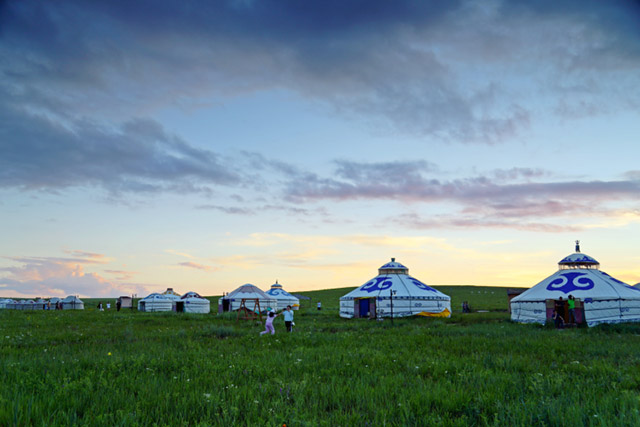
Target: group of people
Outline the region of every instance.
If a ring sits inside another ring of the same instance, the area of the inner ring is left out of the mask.
[[[104,311],[104,306],[101,300],[98,304],[97,309],[100,311]],[[119,298],[116,303],[116,307],[117,311],[120,311],[121,307],[121,302]],[[111,306],[111,304],[112,303],[108,302],[106,304],[106,309],[109,310],[110,310]]]
[[[462,306],[462,312],[465,313],[471,313],[471,311],[470,307],[468,303],[468,301],[463,301]]]
[[[283,315],[286,328],[288,332],[292,332],[294,324],[294,316],[292,308],[289,304],[280,314],[277,314],[273,311],[269,311],[266,319],[265,326],[265,330],[260,333],[261,336],[268,333],[275,334],[275,329],[273,325],[273,322],[277,316]]]
[[[555,301],[553,314],[552,318],[557,329],[563,329],[567,323],[572,325],[577,324],[575,313],[575,299],[573,295],[569,295],[566,301],[567,306],[568,310],[568,323],[565,320],[564,316],[563,316],[565,304],[565,300],[560,296],[558,300]]]
[[[284,318],[285,325],[287,332],[292,332],[295,325],[294,320],[294,314],[291,305],[289,305],[279,314],[277,314],[273,311],[269,311],[266,318],[265,325],[265,330],[259,333],[261,336],[265,334],[270,333],[271,335],[275,334],[275,329],[273,323],[276,317],[282,315]],[[317,310],[322,310],[322,305],[320,301],[318,301],[317,306]]]

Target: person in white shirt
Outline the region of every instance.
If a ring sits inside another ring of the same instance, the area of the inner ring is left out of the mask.
[[[288,305],[286,309],[283,313],[285,325],[287,330],[287,332],[292,332],[293,321],[294,319],[294,314],[292,310],[290,305]]]

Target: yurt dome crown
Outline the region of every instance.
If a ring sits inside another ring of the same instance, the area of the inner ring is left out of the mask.
[[[580,252],[580,247],[578,239],[576,242],[576,252],[562,259],[558,264],[560,269],[599,269],[600,265],[598,261],[591,257],[587,255]]]
[[[273,289],[282,289],[282,285],[278,283],[277,279],[276,281],[277,282],[270,287]]]
[[[404,274],[408,275],[408,268],[401,264],[395,261],[395,258],[391,258],[391,262],[385,264],[379,268],[379,275],[394,274]]]

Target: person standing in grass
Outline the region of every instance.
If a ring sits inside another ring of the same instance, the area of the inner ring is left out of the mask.
[[[273,311],[270,311],[267,316],[265,324],[265,330],[260,333],[261,336],[267,333],[275,334],[275,330],[273,324],[273,322],[277,316]]]
[[[557,310],[554,310],[552,317],[553,321],[554,319],[555,327],[558,329],[563,329],[564,327],[564,320]]]
[[[569,323],[574,324],[576,323],[575,312],[575,300],[573,296],[569,294],[567,302],[568,308],[568,317]]]
[[[293,324],[294,316],[292,309],[290,305],[289,304],[283,313],[284,319],[284,320],[287,331],[288,332],[292,332],[292,328]]]

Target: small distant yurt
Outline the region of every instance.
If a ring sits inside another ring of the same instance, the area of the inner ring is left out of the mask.
[[[392,258],[390,262],[380,267],[378,275],[363,285],[340,298],[340,316],[345,318],[364,317],[372,318],[381,317],[403,317],[417,315],[433,317],[450,317],[451,313],[450,297],[413,277],[409,276],[407,267],[397,262]]]
[[[293,310],[298,310],[300,306],[300,300],[283,289],[282,284],[281,286],[276,279],[276,283],[272,285],[270,289],[265,292],[268,295],[277,300],[278,306],[279,308],[283,309],[290,305]]]
[[[523,293],[513,298],[511,302],[511,319],[515,322],[544,324],[547,320],[551,320],[554,309],[565,319],[565,323],[570,320],[566,301],[571,295],[575,301],[575,311],[576,323],[586,322],[588,326],[604,323],[640,322],[640,290],[612,277],[599,269],[600,263],[593,258],[580,252],[579,241],[576,241],[576,252],[564,258],[558,263],[559,270]]]
[[[49,300],[52,306],[56,306],[54,305],[57,304],[60,300],[61,302],[61,298],[55,297],[51,298],[49,299],[51,300]]]
[[[62,300],[62,308],[66,310],[67,309],[76,309],[83,310],[84,308],[84,304],[82,300],[81,300],[76,296],[68,296]]]
[[[173,306],[172,301],[164,295],[157,293],[153,293],[138,301],[138,311],[145,312],[153,312],[172,311]]]
[[[0,309],[6,309],[10,308],[7,306],[14,303],[14,301],[10,299],[9,299],[0,299]]]
[[[132,308],[132,298],[128,296],[119,296],[117,300],[117,304],[118,302],[120,303],[120,307],[121,309],[126,308]]]
[[[161,294],[164,297],[168,299],[172,302],[172,310],[175,311],[181,311],[183,310],[178,310],[178,303],[181,299],[181,296],[171,288],[167,288],[167,290]]]
[[[204,298],[195,292],[186,292],[176,303],[176,311],[180,312],[195,313],[201,313],[205,314],[210,312],[210,302],[208,299]]]
[[[256,302],[257,301],[259,305],[260,311],[270,310],[277,310],[278,306],[277,300],[273,297],[268,295],[257,287],[251,284],[243,285],[219,299],[219,312],[234,311],[240,309],[244,302],[244,306],[249,310],[257,309]]]

